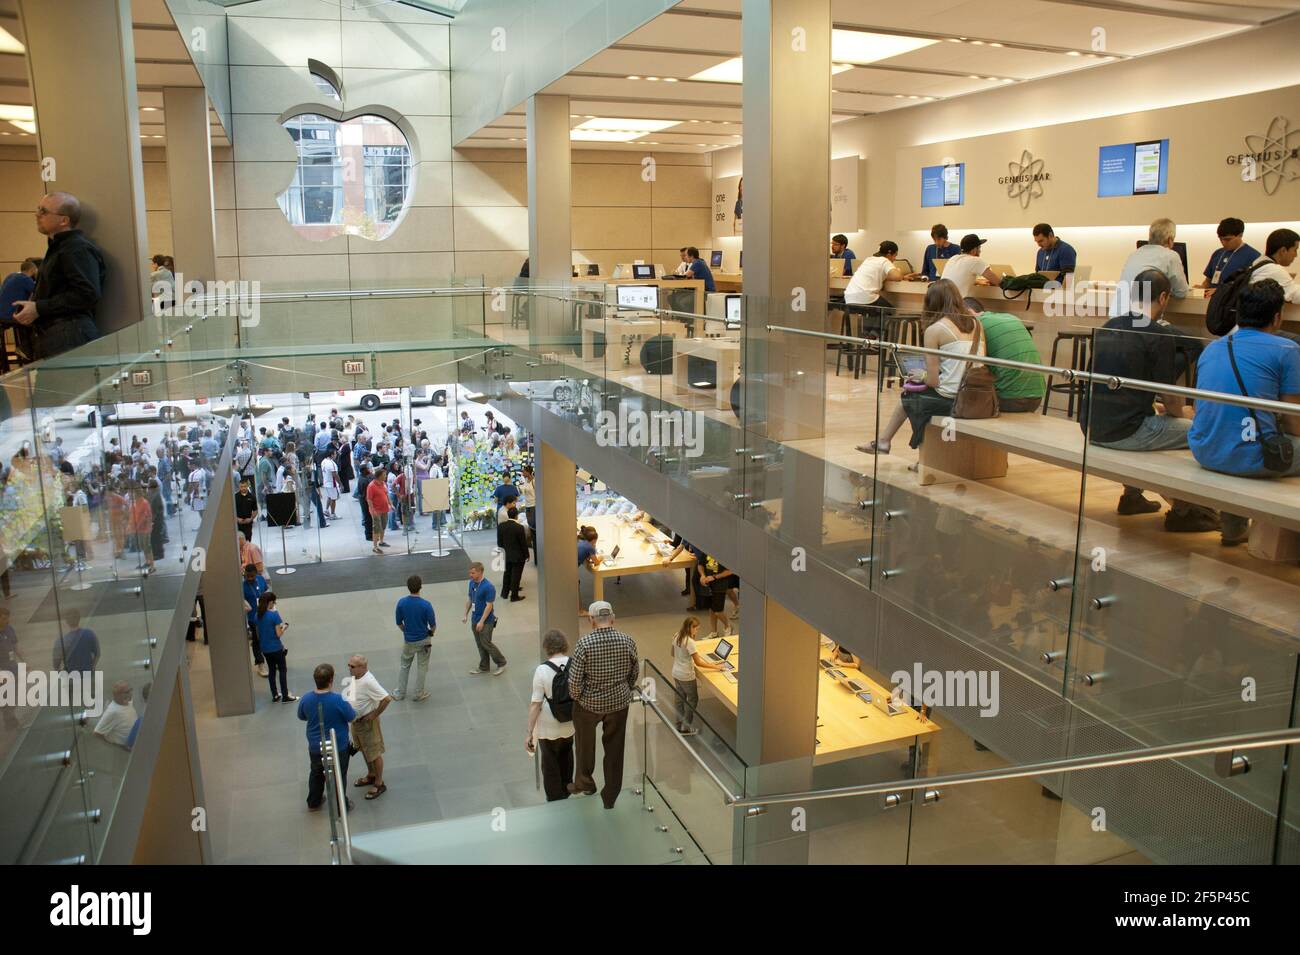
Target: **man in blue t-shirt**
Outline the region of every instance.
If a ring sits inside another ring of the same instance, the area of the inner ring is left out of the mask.
[[[844,259],[843,276],[851,276],[853,271],[853,263],[856,257],[852,250],[848,248],[848,238],[842,234],[837,234],[831,238],[831,258]]]
[[[1259,252],[1244,242],[1244,223],[1240,218],[1229,217],[1221,221],[1217,229],[1217,234],[1222,247],[1211,255],[1203,274],[1203,279],[1194,287],[1215,289],[1234,273],[1250,266],[1260,257]]]
[[[507,473],[502,484],[497,487],[493,492],[493,497],[495,500],[498,508],[503,507],[509,499],[518,499],[519,495],[519,491],[517,487],[513,482],[513,478],[511,474]]]
[[[491,639],[497,622],[493,608],[497,596],[495,585],[485,577],[483,564],[477,561],[470,564],[467,598],[462,622],[468,621],[480,658],[478,667],[469,671],[470,675],[478,675],[490,672],[492,662],[498,665],[494,675],[500,675],[506,667],[507,660]]]
[[[701,258],[697,247],[687,247],[687,254],[689,261],[689,277],[693,279],[702,280],[704,284],[704,289],[707,294],[717,291],[712,273],[709,267]]]
[[[1280,335],[1284,294],[1278,282],[1269,279],[1245,286],[1237,296],[1237,328],[1230,334],[1207,345],[1198,362],[1197,387],[1202,390],[1233,394],[1300,405],[1300,345]],[[1206,469],[1247,477],[1300,476],[1300,415],[1280,415],[1202,399],[1198,403],[1188,439],[1195,460]],[[1285,473],[1266,469],[1262,441],[1276,433],[1293,446],[1292,466]],[[1224,512],[1221,516],[1224,544],[1240,543],[1248,537],[1249,519]]]
[[[70,609],[65,612],[65,620],[68,627],[67,632],[56,641],[53,650],[53,670],[58,671],[87,674],[94,670],[101,656],[101,648],[97,636],[93,630],[80,627],[81,615],[79,610]]]
[[[356,711],[341,695],[333,690],[334,672],[332,665],[325,663],[317,666],[312,673],[316,689],[303,695],[299,701],[298,718],[307,722],[306,732],[310,762],[309,789],[307,803],[309,811],[319,811],[323,800],[325,780],[321,751],[322,740],[333,730],[338,748],[336,755],[338,774],[345,784],[348,778],[349,746],[349,725],[356,717]],[[350,798],[345,801],[350,812],[354,807]]]
[[[35,289],[37,272],[42,260],[38,258],[27,258],[21,263],[19,271],[8,275],[0,286],[0,330],[7,326],[15,330],[15,341],[20,350],[30,358],[32,354],[27,327],[13,321],[13,315],[17,304],[31,299]],[[7,349],[0,347],[0,371],[10,371]]]
[[[260,676],[267,676],[267,667],[258,636],[257,611],[259,597],[269,589],[269,585],[265,578],[257,572],[256,564],[245,565],[242,587],[249,636],[256,668]]]
[[[436,630],[436,620],[434,610],[430,602],[419,596],[422,586],[422,578],[416,574],[407,578],[408,595],[398,600],[395,613],[395,624],[402,632],[403,642],[397,691],[391,694],[393,700],[402,700],[405,696],[412,660],[418,658],[414,702],[422,702],[430,697],[425,687],[433,636]]]
[[[1055,271],[1063,274],[1075,271],[1077,258],[1075,249],[1055,235],[1050,224],[1040,223],[1034,226],[1033,235],[1039,250],[1036,255],[1035,270],[1039,272],[1048,271]]]
[[[935,224],[931,230],[932,243],[924,250],[922,270],[907,278],[922,278],[928,281],[934,281],[938,276],[936,261],[950,258],[960,253],[960,247],[955,243],[950,242],[948,238],[948,230],[944,224]]]

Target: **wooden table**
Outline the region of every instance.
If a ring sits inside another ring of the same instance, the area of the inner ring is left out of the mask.
[[[875,754],[908,745],[915,739],[939,731],[939,726],[910,707],[893,716],[858,699],[850,689],[838,682],[819,664],[818,708],[814,765],[820,765]],[[719,671],[700,669],[697,675],[732,713],[738,714],[738,683],[732,683]],[[846,676],[866,684],[874,697],[888,699],[890,691],[854,668],[839,666]],[[728,660],[739,674],[741,641],[737,634],[726,638],[734,645]],[[697,640],[697,650],[701,655],[714,651],[719,639]],[[821,647],[818,658],[829,657],[829,648]]]
[[[697,279],[645,279],[623,278],[615,279],[599,276],[579,276],[572,279],[573,284],[594,283],[603,285],[608,289],[621,285],[656,286],[662,290],[689,289],[693,290],[693,307],[688,310],[694,314],[703,315],[705,310],[705,300],[704,281]],[[659,307],[665,308],[664,297],[661,293],[659,297]],[[615,293],[610,293],[608,297],[613,305]]]
[[[599,552],[607,557],[616,545],[620,548],[619,556],[613,564],[602,563],[591,571],[594,581],[593,600],[604,600],[604,582],[606,578],[657,572],[674,572],[681,569],[694,567],[696,559],[685,550],[669,563],[664,563],[658,544],[671,546],[671,538],[645,520],[628,523],[617,516],[604,515],[577,519],[577,527],[584,524],[596,528],[598,535],[597,547]]]
[[[672,337],[683,337],[686,333],[684,324],[677,320],[661,320],[653,317],[623,318],[611,313],[604,318],[590,318],[582,320],[582,359],[595,360],[595,336],[599,334],[605,336],[607,352],[611,348],[623,349],[625,341],[664,335]]]
[[[673,365],[674,383],[678,389],[699,392],[708,390],[692,387],[688,372],[689,357],[693,356],[714,362],[717,368],[715,375],[715,407],[720,410],[730,410],[730,389],[740,375],[740,343],[737,339],[719,338],[674,338]]]

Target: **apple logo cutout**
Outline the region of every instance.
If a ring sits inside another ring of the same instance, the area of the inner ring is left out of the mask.
[[[298,157],[291,183],[277,197],[278,206],[298,234],[311,241],[323,241],[340,235],[353,235],[371,241],[383,241],[401,224],[414,191],[414,166],[409,138],[398,125],[402,118],[386,107],[371,104],[350,110],[343,110],[342,83],[327,65],[310,59],[307,67],[319,91],[338,105],[302,104],[283,113],[279,122],[294,141]]]

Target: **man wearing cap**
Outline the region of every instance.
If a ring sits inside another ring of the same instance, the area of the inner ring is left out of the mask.
[[[1001,276],[988,267],[980,256],[982,245],[987,241],[975,234],[967,234],[960,241],[961,252],[952,258],[945,267],[942,275],[944,279],[951,281],[957,286],[960,297],[964,298],[971,295],[972,288],[977,284],[997,286],[1001,281]]]
[[[622,787],[625,734],[632,689],[636,686],[639,660],[636,644],[630,636],[616,629],[613,608],[607,601],[595,601],[587,608],[592,630],[578,641],[571,655],[568,671],[569,692],[574,702],[573,712],[575,761],[575,778],[567,787],[575,797],[597,792],[594,779],[596,729],[599,723],[604,747],[603,765],[604,785],[600,792],[605,808],[612,809]]]

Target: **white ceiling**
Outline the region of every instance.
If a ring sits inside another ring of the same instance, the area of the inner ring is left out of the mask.
[[[1084,69],[1106,69],[1106,64],[1245,31],[1300,9],[1300,0],[1268,0],[1267,4],[1238,0],[916,0],[895,4],[869,4],[860,0],[832,0],[832,21],[836,28],[929,38],[940,42],[832,76],[832,122]],[[647,144],[665,151],[704,151],[741,143],[741,87],[737,84],[691,81],[689,77],[741,53],[740,0],[683,0],[679,4],[596,55],[542,91],[570,95],[574,126],[589,116],[673,120],[677,124],[627,144],[600,144],[600,148],[644,149]],[[524,112],[522,104],[459,145],[524,147]],[[1104,29],[1104,48],[1094,51],[1094,29]]]
[[[141,140],[143,146],[162,146],[166,145],[162,90],[166,87],[201,87],[202,83],[183,41],[163,0],[132,0],[133,31]],[[0,103],[32,105],[32,98],[24,54],[0,54]],[[0,0],[0,26],[21,42],[23,38],[15,0]],[[0,145],[35,144],[36,138],[9,123],[0,121]],[[228,138],[215,113],[209,109],[213,146],[229,146]]]

